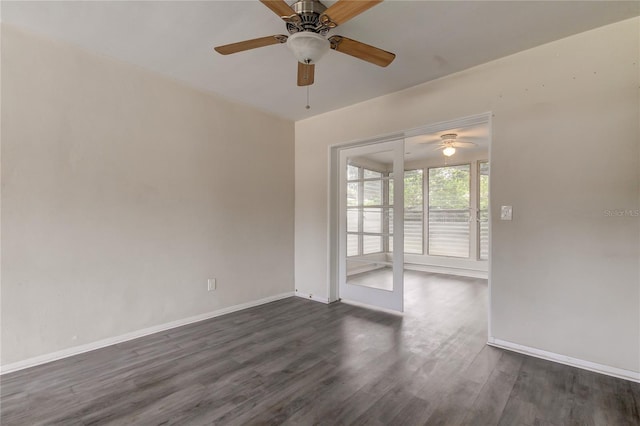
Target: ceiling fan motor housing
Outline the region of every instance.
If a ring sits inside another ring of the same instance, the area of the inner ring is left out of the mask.
[[[290,34],[305,31],[326,35],[329,30],[329,28],[321,24],[320,19],[321,15],[327,8],[317,0],[300,0],[290,6],[297,14],[299,19],[294,19],[286,23],[287,30]]]

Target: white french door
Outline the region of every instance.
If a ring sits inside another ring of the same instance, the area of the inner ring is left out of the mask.
[[[338,264],[339,298],[346,300],[403,312],[404,209],[404,139],[390,141],[350,148],[341,149],[339,153],[339,233],[339,260]]]

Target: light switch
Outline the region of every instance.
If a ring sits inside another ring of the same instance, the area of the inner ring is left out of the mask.
[[[501,220],[512,220],[512,206],[501,206]]]

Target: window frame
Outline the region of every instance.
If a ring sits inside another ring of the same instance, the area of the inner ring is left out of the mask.
[[[451,164],[446,164],[418,167],[413,167],[403,171],[403,180],[407,172],[422,171],[422,191],[421,214],[422,228],[421,253],[409,253],[404,250],[404,255],[455,259],[485,262],[489,260],[481,258],[481,236],[480,224],[481,210],[480,206],[481,200],[481,164],[490,164],[489,159],[477,159],[473,160],[462,161]],[[432,254],[429,249],[430,239],[430,200],[429,196],[430,188],[429,176],[432,169],[436,169],[465,166],[468,170],[468,184],[469,240],[467,256],[456,256],[436,254]],[[379,170],[368,165],[362,165],[354,162],[348,165],[358,169],[358,179],[347,179],[347,183],[358,183],[358,194],[357,205],[347,206],[347,211],[355,209],[358,213],[358,231],[346,231],[347,239],[350,234],[358,236],[358,247],[357,254],[353,254],[346,257],[364,256],[385,253],[392,253],[390,242],[391,237],[389,219],[390,221],[390,183],[393,178],[388,170]],[[367,181],[382,181],[382,204],[370,205],[364,205],[364,189]],[[364,226],[365,210],[369,208],[381,209],[381,232],[364,232]],[[375,236],[381,238],[381,245],[379,251],[364,254],[364,236]],[[365,170],[380,173],[380,177],[364,178]],[[490,220],[490,205],[487,209],[488,215],[487,220]]]
[[[490,175],[490,163],[488,159],[484,160],[476,160],[477,168],[477,185],[476,191],[477,191],[476,219],[477,236],[476,240],[477,252],[476,261],[488,261],[490,255],[488,252],[486,260],[482,258],[481,243],[481,193],[481,165],[486,162],[488,169],[487,177],[489,186],[491,182]],[[487,189],[487,222],[490,222],[490,207],[489,202],[490,200],[489,187]],[[489,250],[489,235],[487,238],[487,250]]]

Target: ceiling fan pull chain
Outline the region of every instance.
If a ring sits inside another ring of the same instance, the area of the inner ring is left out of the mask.
[[[307,103],[305,107],[306,109],[310,109],[309,96],[310,86],[306,86],[307,92]]]

